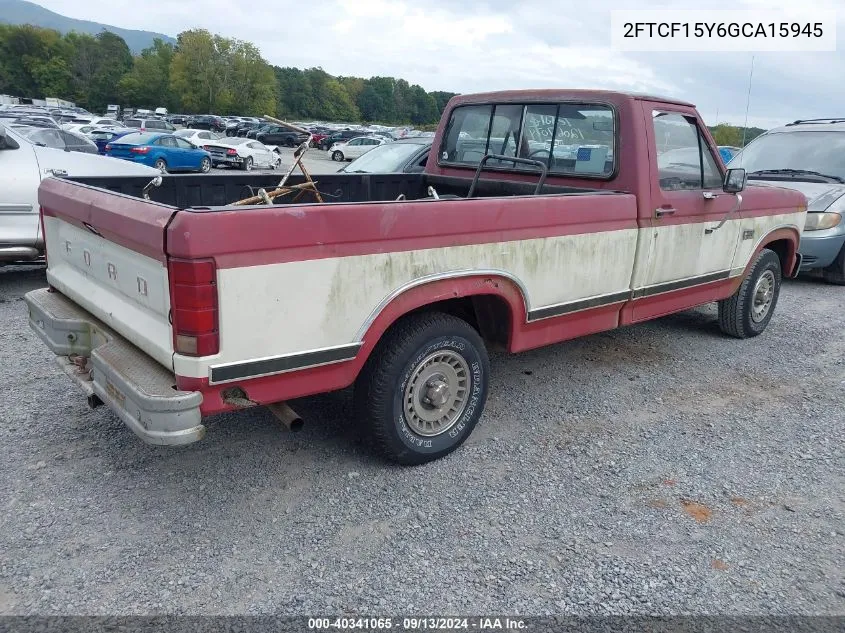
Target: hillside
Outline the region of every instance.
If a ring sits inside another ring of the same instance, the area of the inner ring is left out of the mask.
[[[0,23],[6,23],[15,25],[26,24],[57,30],[62,33],[73,31],[95,35],[103,30],[109,31],[123,38],[133,53],[137,54],[143,49],[151,46],[155,38],[160,38],[167,42],[175,44],[175,39],[164,34],[144,31],[125,29],[95,22],[75,19],[58,14],[26,0],[0,0]]]

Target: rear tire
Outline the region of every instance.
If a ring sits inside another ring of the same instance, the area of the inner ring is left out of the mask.
[[[253,164],[253,159],[250,157],[246,157],[241,166],[241,169],[248,172],[252,170]]]
[[[782,278],[781,265],[777,254],[768,249],[763,249],[754,262],[748,274],[733,296],[718,302],[719,326],[724,333],[737,338],[747,338],[757,336],[765,330],[774,313],[777,304]]]
[[[489,360],[481,337],[467,322],[448,314],[432,312],[408,316],[391,327],[378,344],[365,365],[355,384],[354,405],[357,419],[362,422],[375,445],[385,457],[400,464],[413,465],[433,461],[454,451],[467,439],[481,416],[488,392]]]
[[[165,160],[161,158],[160,158],[155,161],[155,162],[154,166],[162,173],[167,173],[167,164]]]
[[[843,246],[833,263],[823,270],[823,277],[826,282],[837,285],[845,285],[845,246]]]

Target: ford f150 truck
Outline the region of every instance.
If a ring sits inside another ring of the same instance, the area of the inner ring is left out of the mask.
[[[274,185],[269,176],[165,176],[162,185],[141,196],[144,179],[103,182],[50,178],[41,183],[39,198],[47,250],[49,287],[26,295],[31,325],[95,405],[104,401],[141,439],[153,444],[182,445],[204,437],[203,417],[248,406],[282,406],[291,399],[354,386],[354,409],[378,448],[390,459],[406,464],[424,463],[453,451],[466,439],[482,414],[489,387],[488,347],[517,352],[655,318],[710,302],[718,302],[719,326],[729,335],[742,338],[763,333],[775,310],[782,278],[798,271],[798,245],[807,212],[804,195],[775,187],[745,187],[745,170],[725,170],[712,138],[691,103],[607,91],[537,90],[456,96],[447,104],[424,174],[336,174],[316,179],[327,202],[286,196],[271,204],[232,206],[247,191]]]

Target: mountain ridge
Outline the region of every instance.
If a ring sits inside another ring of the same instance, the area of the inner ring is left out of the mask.
[[[104,30],[109,31],[123,38],[133,54],[138,54],[145,48],[152,46],[154,38],[159,38],[174,45],[176,42],[175,38],[161,33],[123,28],[91,21],[72,18],[59,14],[27,0],[0,0],[0,23],[15,25],[30,24],[38,27],[54,29],[64,34],[73,31],[95,35]]]

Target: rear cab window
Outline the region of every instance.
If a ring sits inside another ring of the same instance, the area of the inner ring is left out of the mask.
[[[617,144],[618,127],[614,110],[607,104],[561,102],[557,103],[525,103],[458,106],[452,111],[440,149],[439,164],[475,168],[486,154],[530,159],[544,163],[551,174],[604,179],[610,179],[615,172],[615,148]],[[491,168],[511,171],[536,170],[536,168],[502,159],[489,159],[486,164]]]

